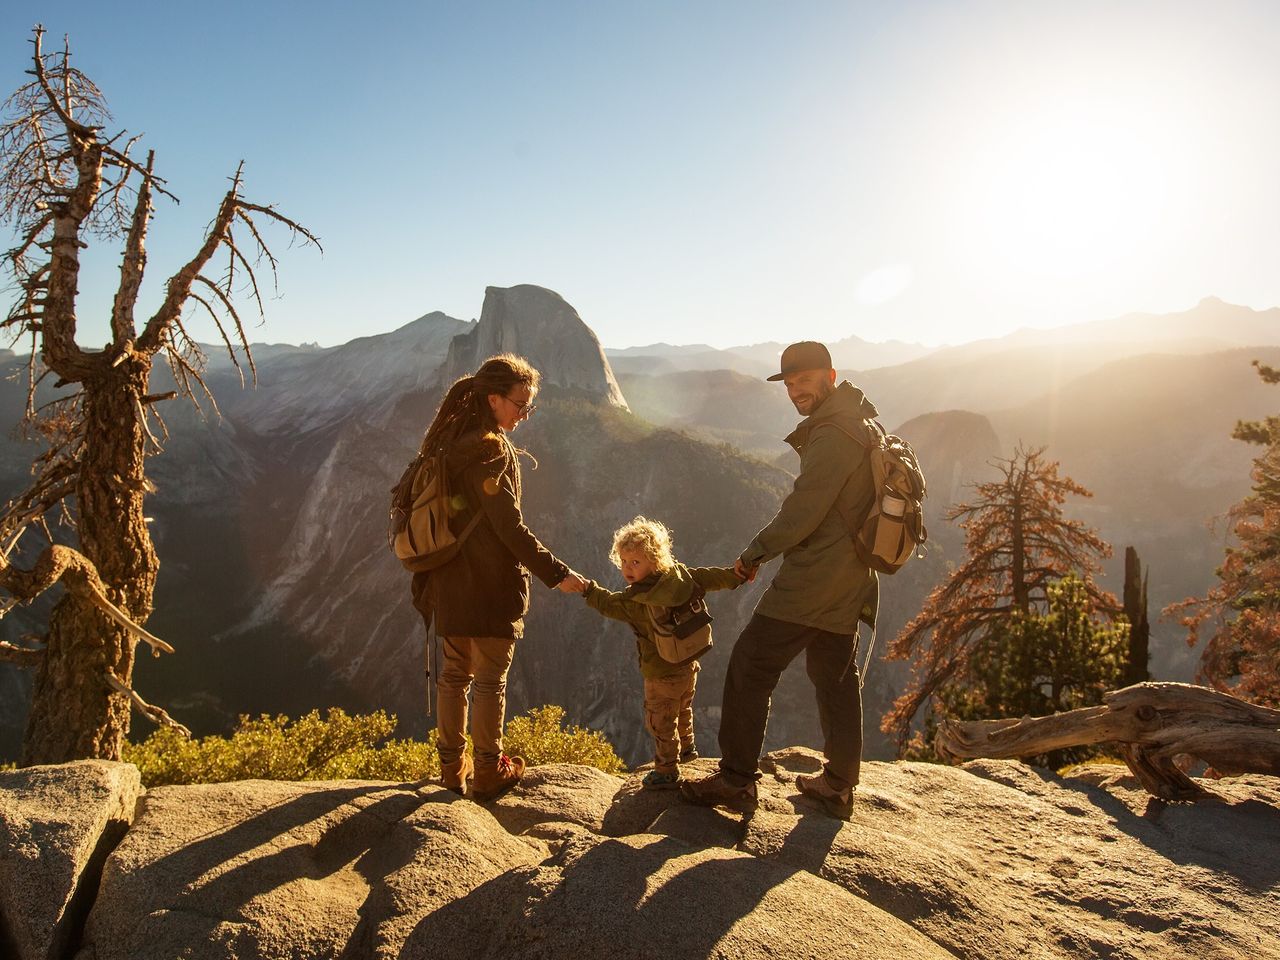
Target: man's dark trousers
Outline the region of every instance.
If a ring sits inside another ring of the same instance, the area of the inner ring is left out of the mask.
[[[862,746],[862,712],[860,682],[855,658],[857,635],[842,635],[755,614],[741,633],[733,649],[725,681],[719,739],[722,758],[720,766],[729,782],[743,784],[756,778],[769,713],[771,696],[783,671],[802,650],[806,653],[806,669],[815,689],[829,776],[837,787],[857,786]]]

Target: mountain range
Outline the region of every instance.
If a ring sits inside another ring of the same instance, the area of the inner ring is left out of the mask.
[[[693,564],[729,564],[788,493],[796,457],[780,441],[797,419],[781,387],[761,379],[775,368],[779,344],[721,351],[663,346],[606,352],[572,306],[549,289],[488,287],[478,322],[430,313],[395,331],[330,348],[255,345],[259,386],[244,390],[230,361],[216,358],[207,375],[222,417],[174,401],[165,412],[170,438],[148,467],[158,491],[149,503],[161,565],[151,629],[178,647],[176,656],[138,662],[137,688],[200,733],[226,731],[239,713],[295,713],[316,707],[385,708],[401,716],[403,734],[427,729],[424,628],[409,603],[407,576],[390,555],[383,538],[389,488],[412,455],[448,383],[494,351],[526,354],[546,377],[536,413],[513,437],[539,464],[524,475],[528,525],[567,563],[617,589],[621,581],[606,559],[613,529],[640,513],[661,518],[675,530],[677,556]],[[1096,496],[1065,508],[1095,526],[1118,550],[1133,543],[1151,570],[1151,611],[1209,585],[1223,542],[1205,524],[1247,491],[1251,449],[1229,438],[1235,420],[1274,412],[1280,400],[1249,368],[1253,358],[1280,364],[1280,311],[1259,312],[1209,299],[1182,315],[1129,317],[1055,332],[1027,331],[1000,340],[930,351],[901,344],[905,361],[857,368],[857,350],[885,359],[854,338],[834,346],[837,363],[879,405],[885,425],[915,443],[930,482],[931,553],[885,583],[880,644],[906,621],[959,555],[963,541],[944,513],[1018,443],[1041,445]],[[604,730],[631,763],[647,758],[634,646],[626,629],[598,617],[574,597],[538,589],[508,687],[512,712],[551,701],[565,706],[572,721]],[[712,751],[727,652],[769,577],[711,598],[718,647],[705,661],[697,703],[703,750]],[[790,670],[775,696],[769,744],[819,743],[816,716],[802,667]],[[874,661],[866,686],[868,755],[888,755],[876,721],[903,683],[904,665]],[[15,755],[29,680],[16,668],[0,665],[0,752]],[[1173,624],[1155,623],[1152,668],[1157,678],[1190,679],[1195,657]],[[20,491],[37,447],[12,435],[0,443],[0,493]],[[16,423],[25,399],[18,357],[0,362],[0,422]],[[0,626],[13,637],[38,624],[40,609],[12,613]],[[1119,590],[1119,562],[1110,562],[1106,586]],[[168,387],[158,369],[152,389]]]

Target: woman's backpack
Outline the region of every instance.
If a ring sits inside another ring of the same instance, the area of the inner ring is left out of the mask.
[[[662,659],[672,664],[681,665],[698,659],[712,648],[713,643],[711,626],[712,620],[705,602],[705,590],[695,582],[693,593],[688,601],[675,607],[646,606],[654,631],[655,645]]]
[[[416,573],[436,569],[456,556],[462,544],[474,529],[483,515],[479,508],[460,534],[455,535],[449,527],[448,518],[459,509],[450,493],[444,451],[439,449],[434,451],[422,450],[408,466],[392,491],[388,528],[388,545],[407,570]]]

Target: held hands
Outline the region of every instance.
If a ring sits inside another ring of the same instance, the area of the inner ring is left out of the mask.
[[[740,558],[735,560],[733,569],[736,575],[744,582],[754,582],[758,571],[758,567],[746,567]]]
[[[571,569],[562,580],[557,585],[557,589],[566,594],[572,593],[583,594],[591,582],[572,570]]]

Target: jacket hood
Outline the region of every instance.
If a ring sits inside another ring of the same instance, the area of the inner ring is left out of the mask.
[[[858,419],[876,418],[878,412],[874,405],[865,395],[861,389],[855,386],[850,381],[846,380],[838,384],[831,395],[826,398],[806,420],[814,422],[842,415],[850,415]]]
[[[477,462],[493,463],[506,457],[509,442],[498,431],[482,430],[474,430],[460,436],[446,447],[446,456],[451,470],[461,470]]]
[[[629,586],[626,591],[628,598],[640,603],[665,607],[678,606],[688,601],[693,593],[696,584],[685,564],[677,563],[672,568],[660,574],[654,574],[644,580]]]
[[[876,407],[864,394],[862,390],[846,380],[838,384],[832,393],[818,407],[814,412],[799,423],[795,431],[785,439],[792,446],[806,442],[809,432],[821,422],[837,420],[861,424],[865,420],[877,418],[878,414]]]

